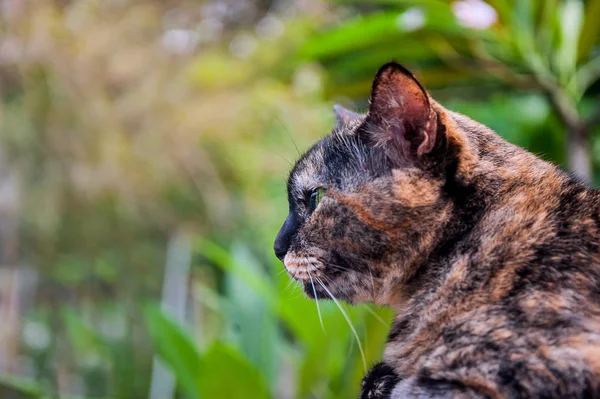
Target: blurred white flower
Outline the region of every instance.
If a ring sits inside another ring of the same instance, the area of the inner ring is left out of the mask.
[[[88,369],[95,369],[103,367],[106,367],[106,363],[103,358],[96,350],[91,350],[86,352],[81,356],[80,360],[83,366]]]
[[[496,11],[493,7],[481,0],[463,0],[452,3],[452,8],[453,12],[460,24],[466,27],[480,30],[487,29],[498,21],[498,15]]]
[[[413,7],[408,9],[397,17],[396,24],[397,28],[401,30],[409,32],[419,29],[425,25],[425,15],[422,9],[417,7]]]
[[[205,17],[212,17],[218,19],[222,19],[228,14],[229,6],[224,2],[218,1],[216,2],[209,2],[202,6],[202,15]]]
[[[163,45],[168,51],[179,54],[188,54],[192,52],[196,46],[199,38],[197,33],[193,30],[179,29],[168,29],[163,35],[161,40]]]
[[[544,97],[540,95],[529,95],[531,96],[526,96],[522,99],[519,107],[515,111],[520,114],[520,118],[525,121],[532,123],[541,124],[548,116],[551,111],[548,103]]]
[[[13,63],[18,62],[22,55],[23,49],[21,45],[15,39],[5,36],[4,39],[0,43],[0,63]]]
[[[213,42],[218,40],[221,36],[223,29],[223,23],[219,20],[215,18],[209,17],[211,18],[204,18],[198,26],[199,38],[202,42]]]
[[[127,325],[124,314],[115,313],[104,315],[100,321],[99,330],[101,334],[108,338],[116,341],[124,339],[127,333]]]
[[[256,49],[257,45],[257,40],[251,35],[247,33],[241,33],[236,35],[230,43],[229,48],[230,52],[235,56],[241,59],[246,59],[252,55]]]
[[[269,14],[259,21],[256,27],[256,31],[258,36],[262,38],[272,40],[276,39],[282,35],[284,31],[284,24],[276,15]]]
[[[51,340],[51,335],[49,330],[47,326],[41,322],[33,321],[27,321],[24,326],[23,331],[23,340],[26,345],[35,350],[43,350],[48,348],[50,344]]]
[[[320,69],[315,64],[305,64],[296,70],[293,80],[293,86],[295,93],[299,96],[311,95],[319,92],[322,88],[322,78]]]

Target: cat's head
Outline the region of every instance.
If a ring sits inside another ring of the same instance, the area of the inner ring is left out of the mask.
[[[331,133],[316,144],[302,156],[291,171],[288,182],[289,214],[277,236],[274,247],[276,255],[283,261],[289,274],[302,283],[306,294],[311,297],[326,298],[332,295],[350,302],[374,301],[383,305],[397,300],[394,287],[409,279],[435,245],[451,214],[452,200],[445,194],[446,176],[456,170],[461,143],[448,131],[449,118],[443,108],[433,102],[418,80],[401,65],[391,62],[380,68],[374,80],[368,113],[360,115],[336,106],[337,125]]]

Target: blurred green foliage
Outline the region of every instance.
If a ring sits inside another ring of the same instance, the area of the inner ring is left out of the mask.
[[[272,254],[272,241],[287,212],[285,177],[300,152],[331,129],[333,101],[364,111],[372,76],[380,64],[394,58],[412,68],[441,104],[489,125],[509,140],[550,160],[589,175],[600,166],[598,127],[600,0],[463,0],[356,0],[260,1],[42,0],[34,2],[8,2],[0,11],[0,269],[0,310],[7,320],[0,329],[0,397],[151,398],[154,381],[162,381],[156,365],[161,364],[175,376],[177,398],[356,398],[364,368],[379,360],[392,314],[390,310],[345,306],[365,353],[365,365],[350,326],[334,303],[306,300]],[[168,280],[181,264],[187,265],[173,292],[181,292],[184,301],[169,303]],[[192,237],[192,248],[176,245],[180,236]]]
[[[582,1],[572,0],[491,0],[486,2],[478,0],[450,1],[434,0],[406,1],[375,0],[371,1],[344,0],[344,4],[368,5],[366,16],[362,12],[339,26],[317,35],[301,48],[300,53],[307,59],[320,61],[332,75],[330,91],[355,97],[367,91],[371,81],[373,67],[393,58],[415,65],[423,82],[430,90],[455,88],[482,93],[510,89],[535,93],[544,96],[569,140],[565,163],[567,167],[589,182],[593,179],[593,160],[587,151],[590,139],[598,125],[597,89],[593,89],[600,77],[600,55],[597,48],[599,34],[600,2],[595,0]]]

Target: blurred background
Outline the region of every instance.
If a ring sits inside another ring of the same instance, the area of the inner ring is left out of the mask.
[[[368,305],[353,307],[308,301],[271,252],[273,239],[287,212],[285,180],[293,162],[314,141],[331,131],[334,102],[364,112],[372,78],[379,65],[394,58],[412,69],[440,103],[491,126],[504,137],[573,172],[593,184],[600,182],[600,0],[593,0],[157,0],[0,0],[0,398],[247,398],[355,398],[364,369],[380,359],[391,312]]]

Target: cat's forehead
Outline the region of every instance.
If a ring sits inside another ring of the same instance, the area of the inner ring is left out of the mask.
[[[303,192],[308,190],[309,191],[318,187],[325,181],[336,177],[345,170],[351,160],[360,156],[364,152],[360,150],[356,133],[363,121],[363,118],[358,118],[342,124],[338,124],[329,135],[325,137],[312,146],[297,162],[290,174],[288,182],[288,191],[296,198],[302,198]]]
[[[288,189],[291,195],[297,198],[301,198],[304,190],[308,190],[317,187],[318,177],[325,163],[325,152],[328,139],[328,136],[315,144],[307,151],[306,151],[296,163],[290,174],[288,181]]]

